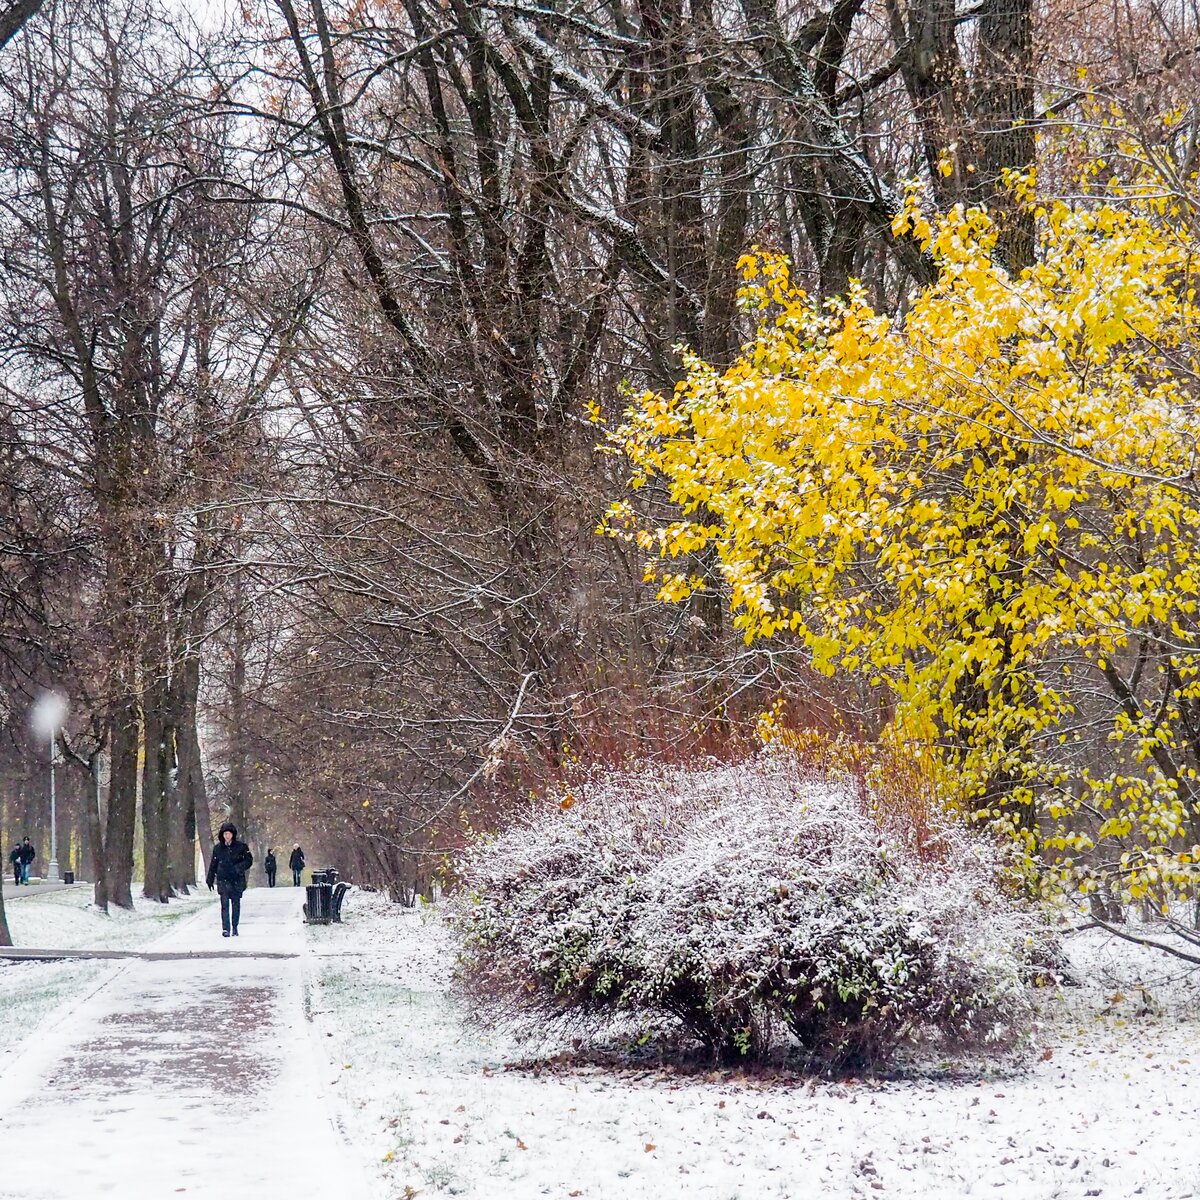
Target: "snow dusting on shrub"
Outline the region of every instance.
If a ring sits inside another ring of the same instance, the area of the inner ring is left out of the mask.
[[[946,1055],[1005,1052],[1029,1029],[1032,1009],[1027,981],[1044,933],[1037,915],[1002,893],[988,851],[964,830],[944,821],[919,841],[888,825],[888,806],[855,778],[808,769],[779,749],[739,765],[612,773],[556,804],[545,803],[503,834],[475,843],[461,865],[461,887],[451,904],[451,921],[461,941],[459,986],[480,1019],[534,1037],[557,1025],[562,1031],[591,1036],[627,1027],[680,1033],[718,1060],[759,1059],[787,1047],[811,1069],[882,1068],[918,1045]]]

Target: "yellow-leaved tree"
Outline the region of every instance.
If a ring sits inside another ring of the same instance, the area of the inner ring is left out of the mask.
[[[1036,265],[1013,278],[992,257],[996,234],[986,212],[958,208],[930,226],[911,199],[899,223],[923,240],[940,274],[899,322],[873,311],[861,289],[820,308],[792,284],[786,258],[761,252],[745,257],[741,305],[757,320],[757,332],[728,370],[686,356],[684,376],[672,395],[644,394],[609,435],[608,448],[629,458],[634,489],[659,476],[682,513],[663,527],[646,523],[628,499],[613,504],[605,528],[644,547],[662,598],[679,601],[704,584],[677,566],[702,549],[716,550],[736,621],[747,639],[800,636],[822,671],[860,672],[892,695],[893,736],[934,748],[962,808],[1011,832],[1038,876],[1162,902],[1191,890],[1200,874],[1200,491],[1197,484],[1197,319],[1193,279],[1200,247],[1164,200],[1135,197],[1075,207],[1059,202],[1037,208],[1040,248]]]

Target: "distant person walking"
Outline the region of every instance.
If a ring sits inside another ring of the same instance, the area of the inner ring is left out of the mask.
[[[301,882],[301,874],[305,865],[305,858],[299,843],[295,843],[289,859],[289,867],[292,871],[293,875],[293,886],[300,886]]]
[[[274,888],[276,884],[277,863],[273,848],[268,848],[264,861],[264,867],[268,882],[269,887]]]
[[[21,856],[22,872],[21,882],[28,885],[30,877],[30,867],[36,857],[36,851],[27,836],[20,847]]]
[[[14,876],[14,885],[19,886],[22,882],[23,867],[21,855],[21,848],[19,844],[14,846],[9,856],[9,860],[13,870]]]
[[[221,917],[223,936],[238,936],[241,899],[247,885],[247,872],[253,863],[253,856],[247,845],[238,840],[236,825],[227,821],[220,828],[217,842],[213,849],[207,876],[208,889],[213,890],[215,882],[220,897]]]

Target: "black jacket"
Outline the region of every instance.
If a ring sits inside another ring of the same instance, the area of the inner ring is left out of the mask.
[[[32,844],[25,845],[23,844],[20,848],[22,862],[27,864],[33,862],[36,857],[36,851]]]
[[[208,886],[212,887],[215,882],[221,889],[231,892],[243,892],[247,884],[246,875],[254,860],[251,852],[246,844],[238,840],[236,826],[226,822],[220,829],[218,842],[213,848],[207,875]],[[226,844],[223,835],[227,830],[233,833],[232,843]]]
[[[269,853],[265,858],[263,863],[265,871],[268,875],[276,873],[277,868],[277,864],[275,856]]]
[[[14,847],[9,856],[9,861],[14,864],[22,863],[22,858],[21,847],[19,846]]]
[[[292,851],[289,861],[289,868],[294,871],[304,869],[305,861],[302,850],[298,848]]]

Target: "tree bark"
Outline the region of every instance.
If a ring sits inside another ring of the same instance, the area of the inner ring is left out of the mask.
[[[16,36],[27,22],[42,8],[44,0],[16,0],[0,12],[0,49]]]
[[[3,887],[3,880],[0,876],[0,947],[9,947],[14,946],[9,928],[4,904]]]
[[[94,904],[104,912],[108,910],[108,898],[107,875],[102,824],[100,763],[101,752],[98,748],[91,757],[90,785],[85,806],[89,835],[88,839],[91,852],[91,864],[94,877]]]
[[[127,697],[115,705],[111,726],[111,746],[110,781],[104,844],[106,884],[109,902],[123,908],[132,909],[133,903],[131,887],[136,816],[139,737],[140,722],[137,702]]]
[[[144,860],[143,895],[148,899],[164,902],[170,897],[167,885],[166,816],[166,743],[168,729],[163,719],[160,693],[155,689],[148,693],[143,708],[141,793]]]
[[[234,588],[233,653],[228,722],[228,750],[230,758],[229,790],[230,818],[242,837],[247,837],[248,787],[247,755],[245,741],[247,732],[245,706],[246,672],[246,632],[242,582],[239,576]]]
[[[1035,163],[1034,95],[1032,84],[1032,0],[988,0],[980,14],[978,88],[974,109],[980,146],[980,160],[974,196],[991,207],[998,227],[997,257],[1014,273],[1033,263],[1036,235],[1033,214],[1014,197],[1004,178],[1006,171],[1027,171]]]

